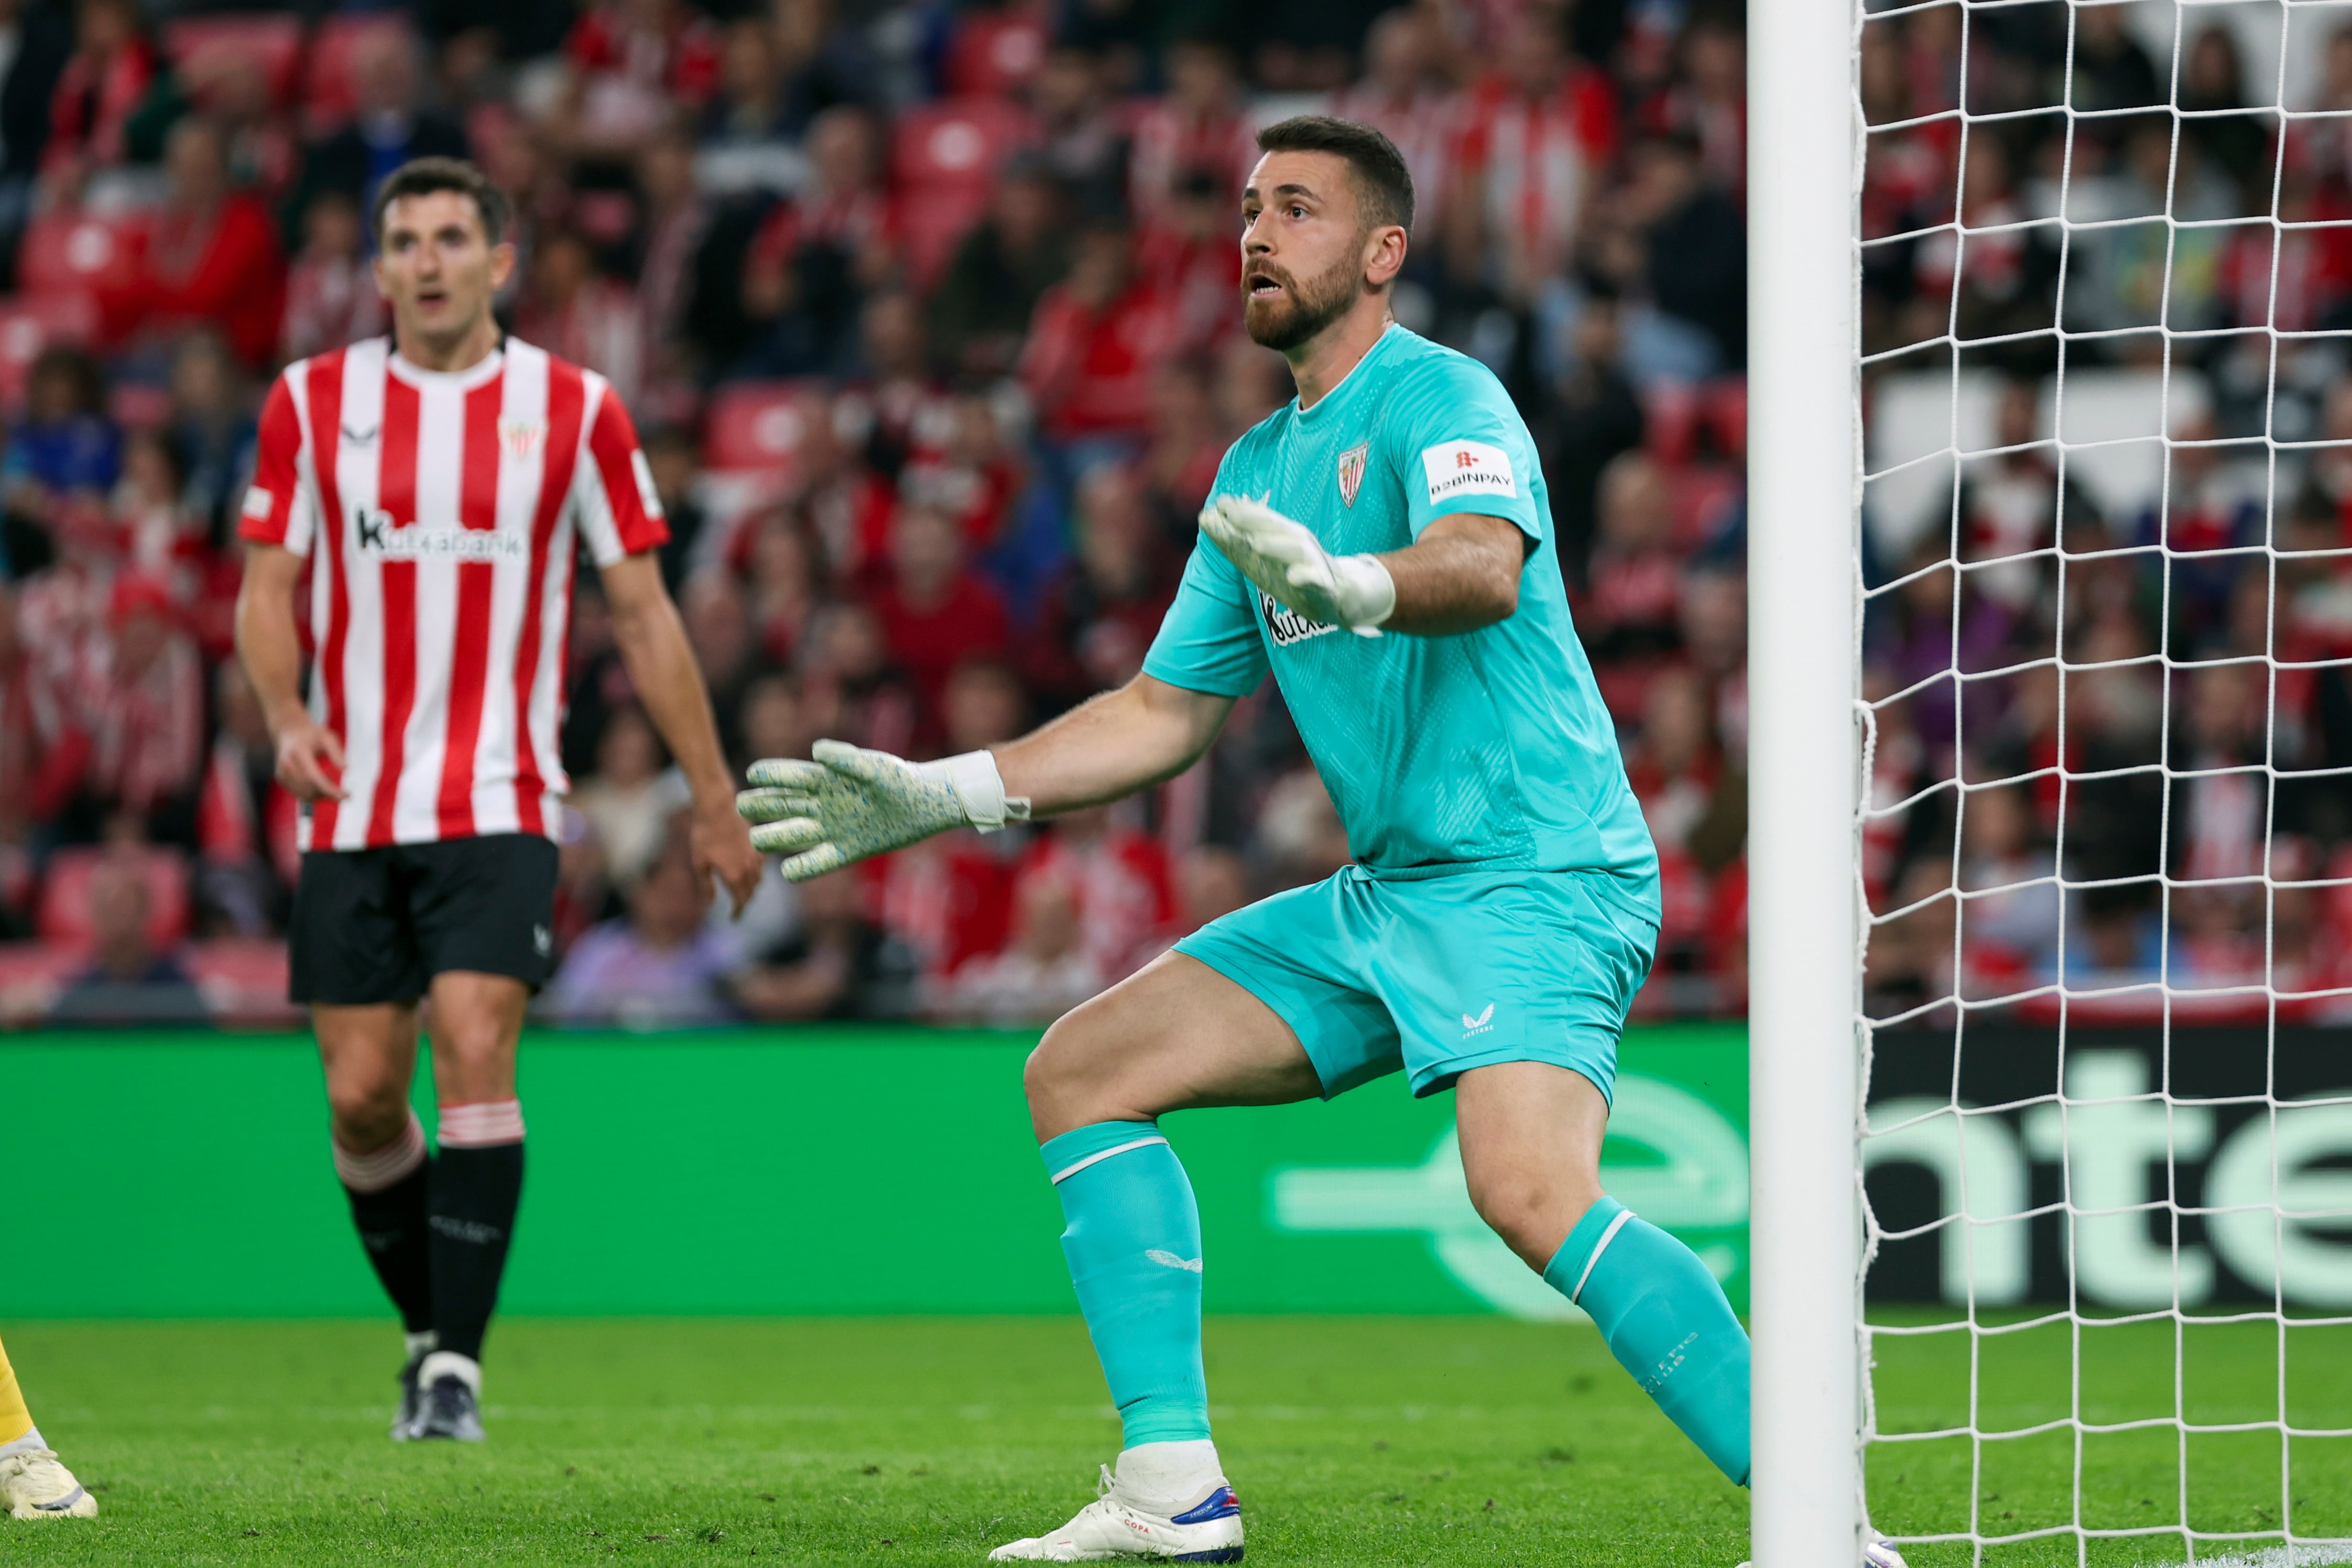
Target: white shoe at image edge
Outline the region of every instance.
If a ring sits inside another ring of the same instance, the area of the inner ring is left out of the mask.
[[[1186,1563],[1237,1563],[1243,1561],[1243,1526],[1237,1497],[1222,1477],[1199,1500],[1171,1515],[1151,1511],[1124,1495],[1108,1467],[1102,1468],[1098,1497],[1061,1529],[1042,1536],[1011,1542],[990,1552],[990,1561],[1097,1562],[1136,1557]]]
[[[0,1458],[0,1503],[16,1519],[94,1518],[99,1512],[97,1500],[87,1491],[49,1449],[37,1449]]]
[[[1874,1540],[1865,1546],[1864,1561],[1866,1568],[1907,1568],[1905,1559],[1891,1544],[1882,1540]],[[1744,1563],[1738,1568],[1751,1568],[1751,1564]]]

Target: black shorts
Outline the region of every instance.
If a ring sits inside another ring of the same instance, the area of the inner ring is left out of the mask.
[[[289,939],[291,1001],[335,1005],[407,1002],[424,995],[434,975],[455,969],[512,976],[537,991],[552,971],[552,901],[558,865],[557,846],[541,836],[513,833],[358,850],[304,852],[292,907]]]

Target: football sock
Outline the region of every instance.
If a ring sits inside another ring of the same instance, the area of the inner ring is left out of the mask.
[[[423,1131],[412,1110],[404,1131],[393,1144],[369,1154],[356,1154],[333,1142],[334,1166],[347,1194],[356,1228],[372,1266],[401,1317],[404,1330],[412,1335],[431,1331],[433,1324],[432,1280],[427,1215],[428,1171]]]
[[[0,1346],[0,1456],[45,1447],[33,1422],[4,1346]]]
[[[523,1170],[523,1124],[518,1101],[443,1107],[440,1114],[439,1153],[431,1164],[430,1226],[433,1322],[440,1352],[478,1362],[499,1286],[520,1198]]]
[[[1172,1516],[1193,1507],[1223,1481],[1221,1465],[1213,1441],[1206,1438],[1182,1441],[1156,1441],[1124,1449],[1118,1458],[1115,1475],[1120,1489],[1127,1499],[1152,1511]]]
[[[1582,1217],[1544,1271],[1544,1279],[1590,1314],[1614,1355],[1675,1425],[1736,1484],[1747,1485],[1749,1474],[1749,1342],[1714,1277],[1688,1247],[1605,1195]]]
[[[1067,1221],[1062,1240],[1081,1309],[1123,1425],[1124,1447],[1206,1439],[1210,1435],[1202,1350],[1202,1251],[1197,1204],[1183,1168],[1153,1121],[1108,1121],[1082,1127],[1045,1142],[1041,1151]]]

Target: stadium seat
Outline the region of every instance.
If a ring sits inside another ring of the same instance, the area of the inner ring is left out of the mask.
[[[959,96],[1005,97],[1024,86],[1036,73],[1045,57],[1048,36],[1043,18],[1033,10],[1018,7],[969,11],[957,24],[948,49],[945,70],[948,92]]]
[[[357,58],[362,44],[373,37],[389,37],[414,44],[414,30],[398,14],[377,13],[332,16],[321,22],[312,38],[302,89],[303,116],[310,134],[317,137],[335,130],[351,118],[358,105]]]
[[[76,209],[56,209],[37,215],[27,226],[18,253],[17,287],[26,295],[85,293],[132,285],[138,277],[138,260],[151,219],[147,214],[136,210],[99,213]]]
[[[0,408],[15,410],[21,403],[30,365],[43,352],[53,347],[85,347],[95,339],[98,313],[89,295],[76,291],[0,299]]]
[[[1745,458],[1748,414],[1748,387],[1744,376],[1733,375],[1717,378],[1706,386],[1705,395],[1707,427],[1717,450],[1727,458],[1738,462]]]
[[[215,62],[232,56],[259,62],[267,75],[273,101],[283,105],[293,100],[304,37],[299,16],[261,13],[178,17],[163,25],[162,36],[164,51],[183,79],[204,79],[217,68]]]
[[[190,891],[187,869],[182,857],[168,848],[150,846],[132,848],[75,847],[58,850],[48,859],[36,917],[36,933],[45,941],[86,945],[93,936],[90,908],[90,884],[100,863],[110,856],[135,856],[139,860],[150,891],[149,941],[159,950],[174,946],[187,935],[190,919]]]
[[[730,383],[719,388],[710,398],[704,453],[706,464],[714,470],[789,472],[802,437],[802,414],[798,401],[812,384],[787,380]]]
[[[997,98],[964,97],[914,109],[898,121],[894,133],[892,173],[900,198],[898,205],[907,266],[918,288],[928,288],[944,267],[958,240],[986,209],[997,171],[1007,154],[1031,138],[1034,128],[1028,117],[1014,105]]]
[[[1677,552],[1695,552],[1707,544],[1727,516],[1727,509],[1742,493],[1739,474],[1713,462],[1682,464],[1667,468],[1665,478],[1672,517],[1672,541]]]
[[[1644,447],[1661,463],[1672,465],[1686,462],[1695,450],[1700,425],[1701,403],[1698,389],[1690,383],[1660,379],[1643,388],[1640,395],[1644,415]]]
[[[781,380],[726,384],[708,400],[704,444],[704,468],[695,490],[709,522],[724,532],[754,509],[775,502],[789,491],[802,435],[803,414],[799,400],[810,383]]]

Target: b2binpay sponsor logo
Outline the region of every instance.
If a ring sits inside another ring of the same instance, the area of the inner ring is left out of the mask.
[[[522,560],[529,556],[529,542],[521,535],[502,531],[446,528],[427,529],[413,523],[402,524],[384,508],[354,507],[353,520],[357,549],[390,560],[450,559],[467,561]]]
[[[1261,590],[1258,595],[1273,643],[1278,649],[1334,632],[1339,628],[1335,626],[1312,620],[1283,605]]]

